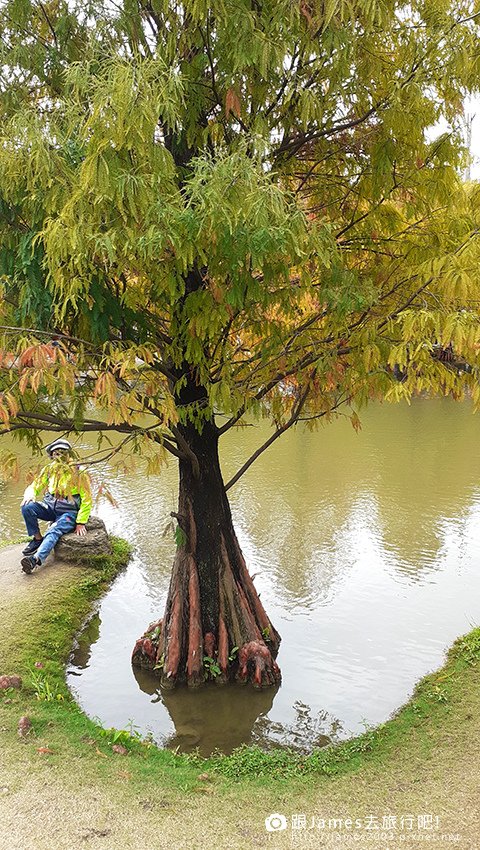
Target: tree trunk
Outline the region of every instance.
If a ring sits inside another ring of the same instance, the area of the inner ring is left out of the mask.
[[[267,616],[248,572],[234,529],[218,457],[218,433],[214,423],[206,422],[200,435],[192,426],[182,428],[182,434],[198,461],[198,467],[190,461],[180,460],[180,471],[177,546],[164,618],[148,627],[148,631],[136,642],[131,662],[160,674],[161,686],[172,687],[179,681],[195,687],[209,678],[222,683],[234,678],[242,682],[250,681],[258,687],[276,684],[281,680],[280,671],[274,659],[278,650],[280,638]]]

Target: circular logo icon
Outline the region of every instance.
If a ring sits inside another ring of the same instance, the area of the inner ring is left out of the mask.
[[[287,828],[287,820],[285,816],[277,813],[273,813],[265,819],[265,826],[267,831],[271,832],[282,831]]]

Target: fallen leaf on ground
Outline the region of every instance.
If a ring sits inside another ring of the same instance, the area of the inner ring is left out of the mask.
[[[97,755],[102,757],[107,758],[107,755],[104,753],[100,751],[98,747],[97,746],[95,751]]]
[[[122,755],[127,755],[128,753],[128,749],[122,745],[118,744],[114,744],[112,747],[112,751],[117,754]]]
[[[51,749],[47,747],[39,747],[41,748],[37,748],[37,753],[42,755],[49,754],[54,754],[54,751]]]
[[[15,674],[13,675],[0,675],[0,690],[6,690],[10,688],[22,688],[22,680],[20,676]]]
[[[27,716],[23,716],[19,719],[18,726],[18,734],[20,737],[24,737],[31,731],[32,725],[31,720]]]

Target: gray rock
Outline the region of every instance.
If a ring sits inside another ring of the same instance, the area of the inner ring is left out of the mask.
[[[88,562],[92,556],[107,554],[111,554],[111,547],[107,531],[104,523],[99,517],[91,516],[86,525],[87,536],[79,536],[74,532],[64,535],[59,541],[55,547],[55,556],[60,560],[71,563]]]

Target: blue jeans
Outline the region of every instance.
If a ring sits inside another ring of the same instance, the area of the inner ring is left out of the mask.
[[[61,536],[74,530],[76,525],[77,510],[58,514],[52,507],[40,502],[30,502],[22,506],[22,513],[26,526],[28,534],[33,536],[40,533],[38,520],[42,520],[53,523],[47,530],[43,540],[35,555],[42,563],[59,540]]]

